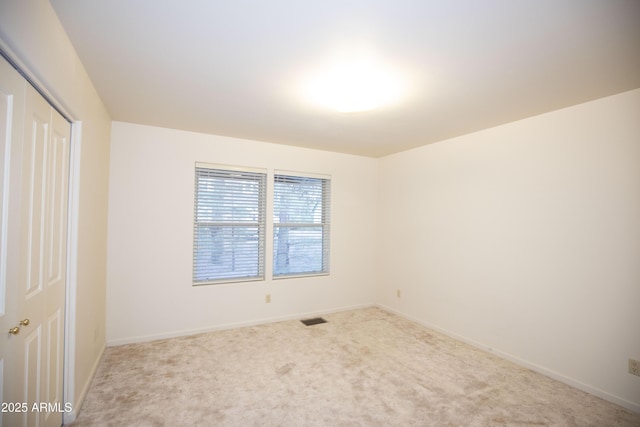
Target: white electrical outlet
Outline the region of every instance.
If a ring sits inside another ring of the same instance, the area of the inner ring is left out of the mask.
[[[640,376],[640,361],[629,358],[629,364],[628,369],[629,373],[633,375]]]
[[[266,294],[265,297],[265,301],[266,303],[270,303],[271,301],[271,296],[270,294]]]

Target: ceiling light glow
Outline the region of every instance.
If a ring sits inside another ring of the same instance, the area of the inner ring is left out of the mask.
[[[312,103],[341,112],[355,112],[372,110],[379,107],[393,103],[400,99],[404,92],[403,80],[400,75],[382,64],[368,57],[358,57],[326,66],[314,74],[305,81],[303,90],[305,98]]]

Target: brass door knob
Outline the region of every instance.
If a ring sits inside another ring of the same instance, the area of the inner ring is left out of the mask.
[[[24,318],[26,319],[20,321],[19,324],[22,326],[28,326],[30,324],[30,320],[28,318]]]
[[[20,329],[19,327],[14,327],[10,329],[9,330],[9,334],[16,335],[19,333]]]

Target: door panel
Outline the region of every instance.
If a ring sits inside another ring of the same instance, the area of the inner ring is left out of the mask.
[[[68,186],[70,147],[70,124],[51,107],[50,132],[49,144],[46,151],[47,162],[46,201],[44,220],[46,224],[45,241],[45,261],[43,266],[45,285],[45,299],[44,314],[47,326],[46,331],[47,343],[44,358],[44,386],[43,401],[65,407],[62,398],[63,385],[62,380],[64,337],[64,313],[67,257],[67,230]],[[60,426],[62,422],[62,413],[58,411],[44,411],[43,426]]]
[[[46,268],[47,274],[46,278],[48,286],[64,286],[66,267],[66,255],[67,215],[69,148],[69,124],[57,112],[52,111],[50,144],[48,156],[49,166],[48,170],[47,207],[46,218],[48,222],[48,234],[47,238],[48,250],[48,256]]]
[[[43,304],[44,300],[40,301],[43,290],[43,262],[45,234],[45,214],[47,175],[47,160],[49,141],[49,129],[50,107],[32,88],[28,87],[26,97],[25,120],[25,129],[23,147],[23,181],[22,194],[28,196],[22,206],[22,235],[27,244],[23,246],[22,262],[24,263],[20,282],[25,284],[25,301],[35,300],[31,304],[37,312],[39,304]],[[33,321],[29,316],[36,316],[36,313],[24,313]]]
[[[18,402],[24,402],[28,403],[28,410],[20,414],[21,421],[20,425],[34,426],[38,424],[38,413],[30,411],[32,402],[41,402],[41,379],[42,341],[41,326],[37,326],[27,335],[24,338],[23,363],[24,381],[20,388],[23,388],[23,398]]]
[[[43,359],[45,365],[44,374],[44,393],[42,401],[55,403],[56,402],[62,403],[62,392],[63,388],[62,379],[62,346],[63,340],[62,333],[63,317],[61,309],[57,309],[47,320],[46,325],[47,342]],[[44,425],[60,425],[62,420],[58,418],[57,413],[45,412]]]

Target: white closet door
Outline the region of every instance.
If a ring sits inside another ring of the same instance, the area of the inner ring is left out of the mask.
[[[16,72],[3,60],[0,66],[0,85],[8,101],[3,104],[7,113],[0,119],[0,123],[7,131],[2,133],[4,155],[11,161],[2,163],[3,188],[3,203],[2,230],[6,231],[5,243],[0,257],[5,277],[3,295],[5,310],[0,317],[0,326],[5,328],[0,339],[0,348],[3,402],[14,405],[14,411],[3,413],[3,425],[61,426],[64,404],[62,400],[63,378],[64,310],[66,274],[68,184],[70,125],[25,81],[18,82],[15,77]]]

